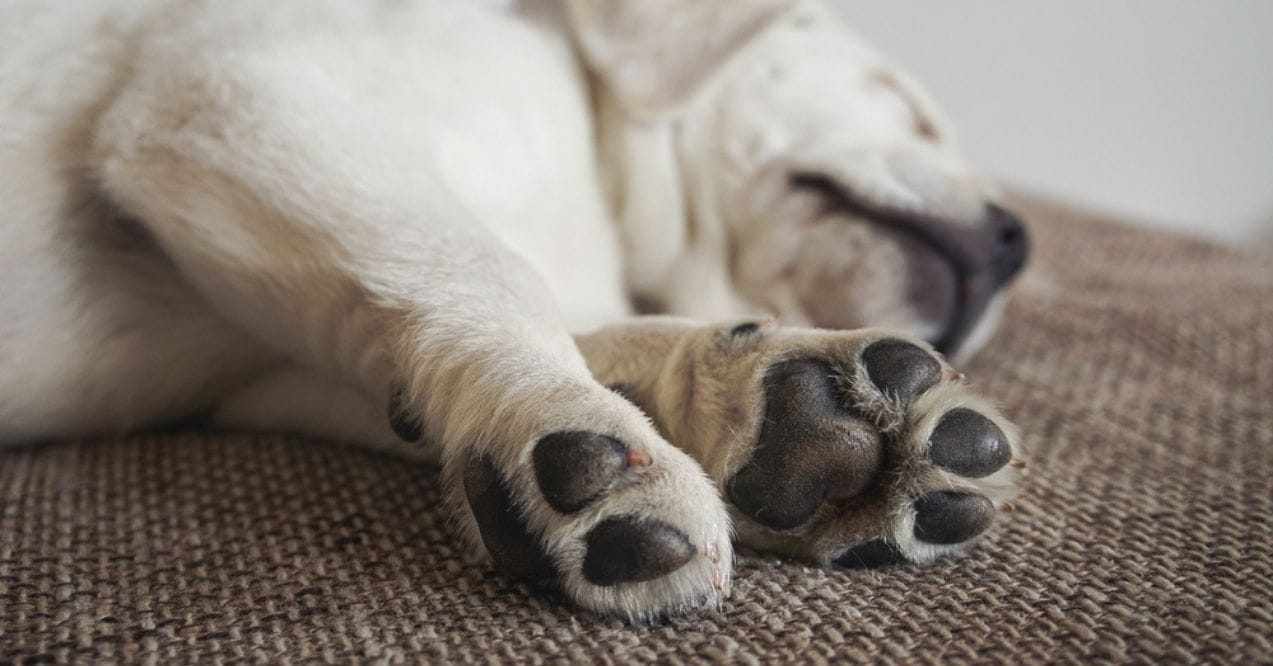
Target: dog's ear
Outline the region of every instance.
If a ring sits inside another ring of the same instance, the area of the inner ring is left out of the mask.
[[[740,52],[758,35],[795,4],[795,0],[570,0],[570,13],[576,42],[588,65],[627,112],[638,118],[652,120],[684,107]]]

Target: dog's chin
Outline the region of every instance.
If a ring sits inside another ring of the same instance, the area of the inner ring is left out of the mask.
[[[958,307],[953,290],[933,290],[945,298],[929,298],[921,303],[911,302],[906,308],[892,307],[887,309],[894,317],[863,317],[861,321],[843,321],[827,322],[805,315],[805,319],[813,325],[826,328],[852,328],[869,327],[898,329],[940,347],[941,341],[948,338],[953,311]],[[997,293],[985,305],[975,323],[961,335],[955,346],[939,349],[954,365],[961,365],[969,361],[986,346],[998,327],[1007,299],[1005,293]]]
[[[960,306],[959,281],[958,273],[952,263],[925,244],[915,239],[902,236],[896,240],[905,252],[907,273],[906,300],[913,309],[917,322],[909,327],[911,333],[934,343],[947,333],[950,322],[954,321]]]
[[[958,347],[945,353],[947,357],[954,365],[962,365],[971,360],[988,342],[992,337],[1000,322],[1006,301],[1006,295],[1001,293],[994,296],[985,309],[981,317]]]
[[[923,244],[907,246],[912,287],[909,299],[922,320],[919,325],[908,327],[908,332],[927,340],[954,363],[965,363],[984,347],[992,336],[1000,320],[1006,299],[1001,287],[990,282],[987,272],[966,277],[949,258],[939,254]]]

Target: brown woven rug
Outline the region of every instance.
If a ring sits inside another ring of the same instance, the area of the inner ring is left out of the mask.
[[[1273,259],[1242,256],[1204,244],[1126,229],[1039,205],[1030,217],[1039,250],[999,335],[968,373],[1023,427],[1033,451],[1024,497],[970,556],[934,566],[867,572],[826,571],[746,553],[739,558],[733,597],[721,612],[649,627],[593,617],[466,561],[437,510],[436,469],[357,449],[288,437],[184,432],[21,449],[0,454],[0,661],[82,661],[437,662],[980,662],[1103,661],[1269,663],[1273,657]]]

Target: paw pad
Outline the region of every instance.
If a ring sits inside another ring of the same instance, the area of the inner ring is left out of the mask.
[[[891,542],[883,539],[875,539],[857,545],[849,549],[833,562],[842,567],[850,569],[861,569],[876,568],[896,564],[900,564],[906,561],[899,548]]]
[[[958,407],[944,415],[930,437],[929,458],[934,464],[965,477],[980,478],[993,473],[1008,463],[1013,455],[1006,436],[1000,428],[987,418],[972,410]]]
[[[583,575],[588,581],[600,586],[607,586],[628,582],[648,581],[664,576],[682,567],[692,559],[696,552],[688,537],[682,532],[661,522],[626,516],[609,518],[596,525],[586,537],[587,551],[583,564]]]
[[[566,515],[577,512],[610,491],[623,471],[628,468],[631,457],[627,446],[615,438],[587,432],[572,431],[550,434],[539,441],[532,454],[533,464],[538,484],[549,506]]]
[[[862,361],[871,380],[884,394],[897,399],[908,401],[933,386],[940,380],[942,368],[940,362],[931,354],[912,343],[897,338],[888,338],[871,344],[862,352]]]
[[[419,417],[412,414],[407,410],[403,402],[403,391],[395,391],[391,396],[388,408],[388,419],[391,428],[397,436],[405,442],[412,443],[419,442],[423,435],[423,426]]]
[[[979,534],[990,526],[994,513],[994,506],[990,499],[978,494],[947,491],[931,492],[915,502],[916,515],[914,533],[917,538],[928,543],[946,545],[961,543]]]
[[[853,497],[865,490],[877,475],[883,461],[879,432],[844,408],[839,397],[831,369],[825,363],[809,360],[794,360],[781,363],[770,370],[765,380],[766,412],[755,452],[750,460],[727,484],[726,493],[737,508],[765,526],[778,530],[794,528],[808,520],[824,500]]]
[[[465,466],[463,477],[464,490],[485,546],[496,565],[514,578],[544,579],[555,573],[551,562],[539,543],[530,533],[525,522],[516,508],[508,488],[488,458],[475,456],[469,458]]]

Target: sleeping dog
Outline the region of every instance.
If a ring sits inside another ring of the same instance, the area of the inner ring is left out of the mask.
[[[1025,261],[1028,240],[1019,221],[998,205],[992,187],[959,157],[949,129],[912,81],[866,46],[815,0],[411,0],[339,1],[15,0],[0,7],[0,361],[0,443],[22,443],[116,432],[197,417],[218,427],[289,431],[399,450],[439,460],[455,524],[477,553],[510,575],[552,581],[581,607],[636,618],[718,605],[729,591],[733,542],[829,566],[923,563],[964,548],[1012,495],[1020,454],[1016,430],[944,360],[963,358],[987,339],[1009,282]]]

